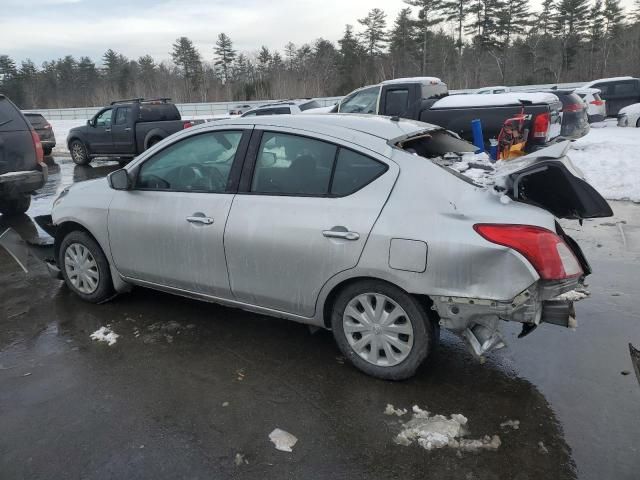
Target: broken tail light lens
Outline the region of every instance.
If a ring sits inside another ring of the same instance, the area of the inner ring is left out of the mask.
[[[533,125],[533,129],[532,134],[534,138],[539,138],[546,139],[548,134],[551,120],[551,116],[549,112],[545,112],[537,115],[534,120]]]
[[[500,224],[476,224],[473,228],[477,233],[490,242],[510,248],[522,254],[534,267],[543,280],[560,280],[580,276],[583,272],[575,255],[567,244],[556,233],[541,227],[526,225]]]

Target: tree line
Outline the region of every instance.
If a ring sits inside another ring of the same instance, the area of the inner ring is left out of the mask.
[[[373,8],[354,25],[346,24],[343,36],[335,43],[322,38],[300,45],[288,42],[282,51],[262,47],[254,52],[238,52],[228,34],[220,33],[209,51],[201,52],[188,37],[179,37],[171,47],[168,60],[159,61],[147,54],[133,60],[109,48],[98,63],[86,56],[75,58],[69,55],[37,65],[29,59],[18,62],[6,55],[0,55],[0,91],[8,95],[22,108],[55,108],[102,105],[116,98],[169,96],[177,102],[205,102],[343,95],[358,87],[391,78],[424,75],[441,77],[452,89],[486,86],[551,83],[588,80],[607,76],[628,75],[640,76],[640,0],[636,0],[631,11],[624,11],[619,0],[543,0],[540,10],[533,10],[529,0],[405,0],[406,5],[391,22],[382,9]]]

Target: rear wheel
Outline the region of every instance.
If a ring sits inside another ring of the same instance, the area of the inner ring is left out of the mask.
[[[31,201],[31,195],[26,194],[16,197],[11,197],[0,200],[0,212],[4,215],[19,215],[25,213],[29,209]]]
[[[98,303],[108,299],[113,295],[113,288],[108,261],[97,242],[85,232],[79,231],[73,231],[66,235],[60,245],[58,264],[68,287],[84,300],[93,303]]]
[[[640,119],[639,117],[636,123],[636,127],[639,128],[640,128]]]
[[[334,337],[344,356],[356,367],[366,373],[378,378],[390,380],[402,380],[411,377],[432,350],[437,339],[437,328],[430,319],[425,306],[420,303],[413,297],[395,286],[376,280],[366,280],[347,286],[337,297],[333,307],[331,320]]]
[[[148,149],[150,148],[162,140],[162,138],[158,137],[152,137],[152,138],[148,140],[146,149]]]
[[[88,152],[85,146],[81,141],[77,140],[73,140],[69,146],[72,159],[76,165],[85,165],[89,164],[91,160],[88,154]]]

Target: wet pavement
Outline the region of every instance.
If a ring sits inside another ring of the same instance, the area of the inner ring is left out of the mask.
[[[506,325],[509,348],[490,354],[484,366],[474,360],[457,337],[444,333],[439,350],[410,381],[395,383],[368,378],[344,362],[328,331],[312,332],[302,325],[138,288],[103,305],[85,304],[58,282],[49,278],[42,263],[32,256],[26,275],[4,250],[0,254],[0,479],[129,478],[259,478],[404,479],[640,479],[640,388],[631,370],[627,342],[640,345],[639,266],[640,205],[615,203],[616,218],[589,221],[569,232],[582,244],[595,272],[589,279],[592,297],[576,305],[579,326],[576,332],[544,325],[525,338],[517,341],[518,325]],[[416,405],[442,415],[460,413],[469,418],[470,438],[499,434],[503,444],[497,450],[460,454],[449,448],[428,452],[417,446],[403,447],[392,442],[405,419],[382,414],[388,402],[402,409]],[[10,221],[0,216],[0,232],[10,225],[39,253],[44,233],[30,218],[49,212],[55,195],[71,182],[103,176],[119,167],[115,162],[97,162],[91,167],[77,167],[62,157],[51,170],[50,179],[26,215]],[[277,451],[267,436],[278,427],[299,438],[291,453]],[[92,341],[88,335],[107,324],[120,336],[114,346]],[[506,420],[520,420],[519,430],[499,427]],[[235,464],[236,453],[246,460]]]

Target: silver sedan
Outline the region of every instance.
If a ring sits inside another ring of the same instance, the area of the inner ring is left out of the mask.
[[[572,165],[562,144],[508,163],[479,183],[460,174],[460,164],[475,148],[438,126],[394,118],[340,114],[239,118],[200,125],[167,138],[109,177],[80,183],[62,192],[54,205],[52,216],[56,228],[56,264],[50,267],[79,297],[92,303],[102,302],[137,285],[331,329],[342,352],[358,369],[382,379],[409,378],[434,348],[442,326],[462,335],[477,356],[504,345],[498,326],[502,320],[521,322],[524,336],[543,322],[573,326],[572,301],[558,296],[577,287],[590,269],[577,244],[560,229],[555,217],[578,219],[612,215],[609,206]]]

